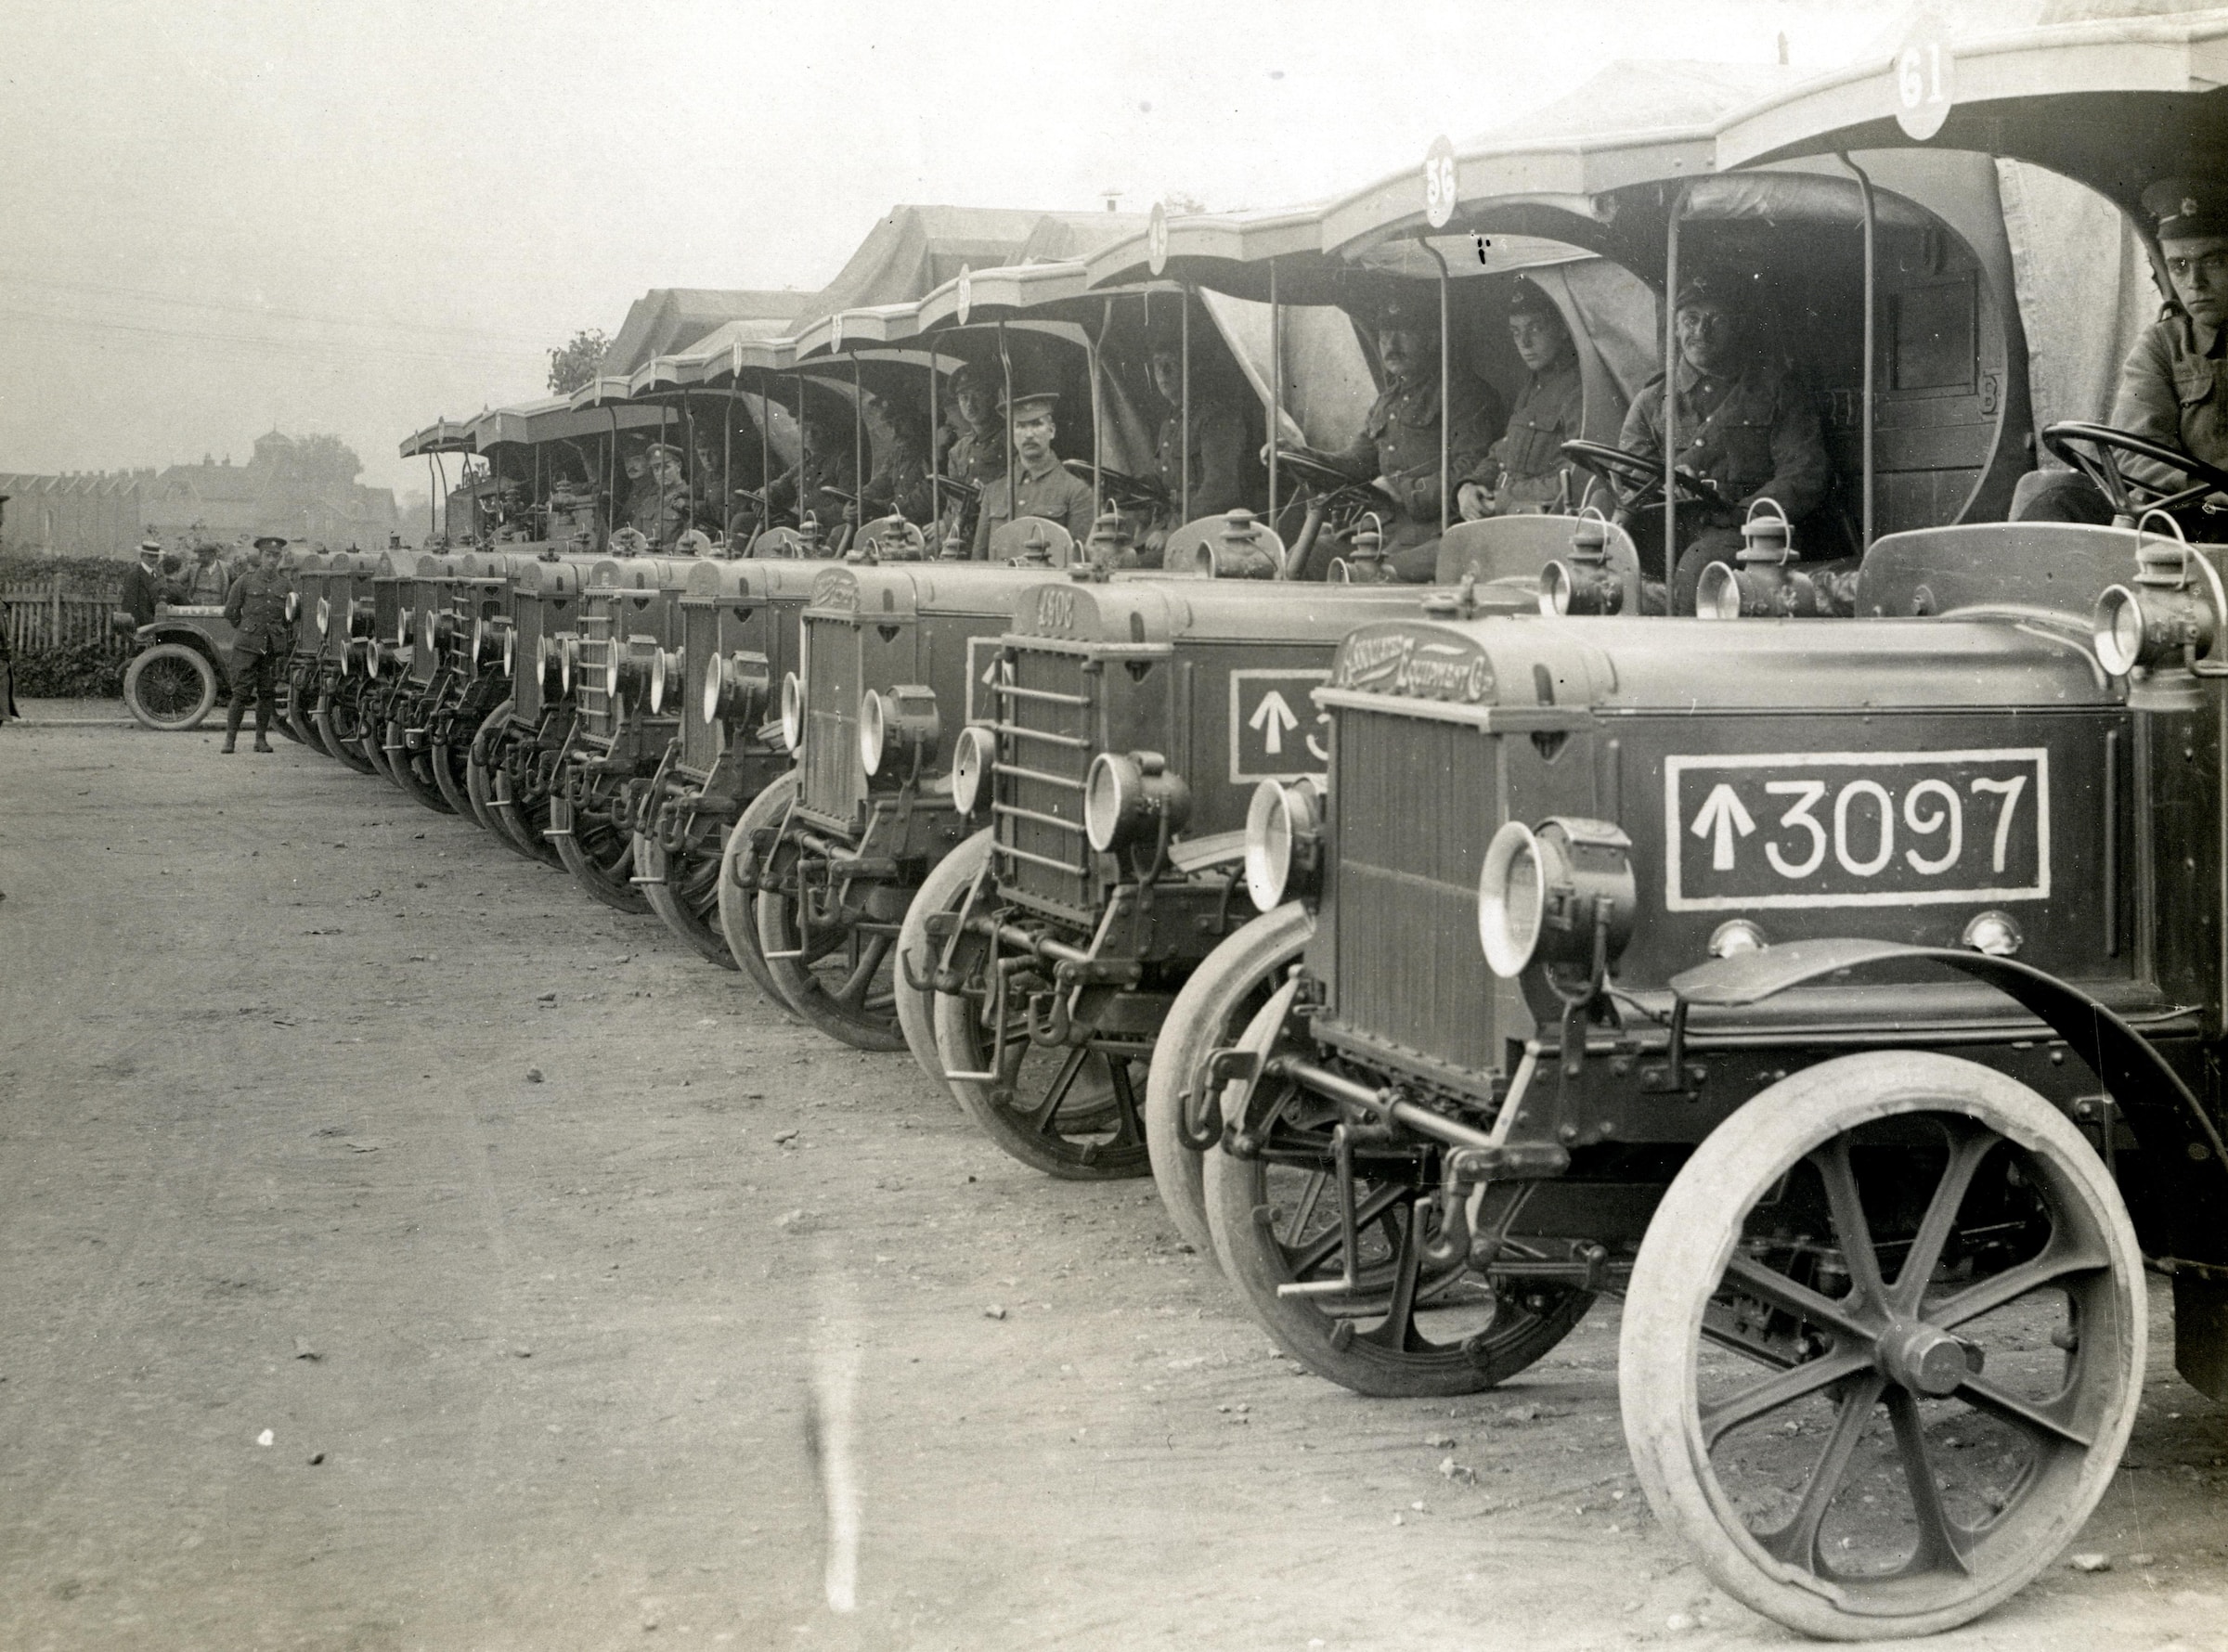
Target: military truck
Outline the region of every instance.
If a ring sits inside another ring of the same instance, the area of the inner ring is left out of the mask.
[[[1848,620],[1765,618],[1771,606],[1729,600],[1698,652],[1694,628],[1650,619],[1373,624],[1346,639],[1317,701],[1331,718],[1328,802],[1306,830],[1279,833],[1263,807],[1251,846],[1318,902],[1300,959],[1242,933],[1209,963],[1274,988],[1239,1039],[1207,1059],[1189,1130],[1206,1141],[1206,1213],[1224,1270],[1281,1344],[1314,1369],[1367,1394],[1451,1394],[1487,1386],[1537,1361],[1607,1292],[1624,1297],[1618,1383],[1627,1440],[1650,1504],[1719,1584],[1757,1610],[1812,1634],[1852,1639],[1935,1633],[1988,1610],[2055,1560],[2104,1496],[2133,1426],[2145,1375],[2147,1271],[2172,1279],[2178,1367],[2202,1391],[2228,1396],[2228,1184],[2222,1181],[2220,742],[2223,589],[2214,553],[2158,512],[2118,525],[1965,523],[1885,534],[1864,554]],[[1969,97],[1923,128],[1948,149],[2043,160],[2129,205],[2149,180],[2222,148],[2221,24],[2147,20],[1990,40],[1957,67]],[[1719,158],[1893,145],[1953,42],[1922,40],[1885,71],[1871,65],[1729,127]],[[2122,500],[2145,498],[2113,456],[2151,457],[2124,432],[2052,426],[2043,437],[2111,472]],[[2192,486],[2217,489],[2228,474],[2183,458]]]

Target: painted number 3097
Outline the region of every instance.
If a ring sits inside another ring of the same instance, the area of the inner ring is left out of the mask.
[[[1666,759],[1666,892],[1670,910],[1915,904],[2047,897],[2050,879],[2048,755],[2042,748],[1934,753],[1781,754]]]

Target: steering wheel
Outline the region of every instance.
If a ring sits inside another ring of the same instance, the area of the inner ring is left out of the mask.
[[[1165,511],[1170,503],[1170,494],[1158,479],[1140,476],[1102,468],[1098,472],[1098,487],[1103,498],[1117,509],[1126,511],[1155,512]],[[1093,481],[1093,466],[1079,458],[1062,460],[1064,468],[1073,476],[1087,484]]]
[[[1621,507],[1628,510],[1639,509],[1661,497],[1665,470],[1664,462],[1608,445],[1584,440],[1571,440],[1561,445],[1561,455],[1606,480],[1619,496]],[[1681,500],[1737,511],[1738,506],[1708,480],[1683,471],[1674,471]]]
[[[2228,472],[2156,441],[2108,426],[2082,421],[2063,421],[2046,427],[2039,433],[2052,454],[2081,472],[2104,493],[2117,515],[2131,517],[2145,510],[2174,510],[2194,503],[2213,491],[2228,492]],[[2196,480],[2190,485],[2175,491],[2123,475],[2115,455],[2122,453],[2155,462]],[[2136,490],[2153,497],[2135,498]]]

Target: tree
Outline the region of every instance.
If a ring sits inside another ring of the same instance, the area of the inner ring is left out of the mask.
[[[310,433],[295,440],[292,458],[299,473],[313,489],[340,491],[350,487],[365,467],[356,452],[338,436],[327,433]]]
[[[548,352],[550,363],[548,384],[552,394],[568,394],[588,383],[596,375],[609,341],[602,329],[580,329],[563,349],[552,349]]]

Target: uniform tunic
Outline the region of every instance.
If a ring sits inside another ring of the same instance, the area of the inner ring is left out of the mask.
[[[933,501],[926,459],[907,443],[892,444],[861,491],[861,516],[869,521],[897,513],[918,525],[928,523]]]
[[[1468,480],[1482,484],[1493,494],[1491,512],[1500,514],[1535,510],[1561,501],[1575,504],[1584,491],[1584,481],[1561,456],[1561,444],[1582,435],[1583,381],[1577,363],[1566,357],[1545,371],[1531,374],[1508,421],[1505,434],[1488,451],[1485,461]]]
[[[1180,408],[1162,419],[1156,437],[1156,472],[1170,499],[1169,525],[1226,512],[1237,506],[1257,505],[1264,488],[1255,484],[1259,467],[1251,462],[1245,419],[1238,410],[1224,404],[1204,401],[1195,395],[1189,432],[1190,488],[1187,511],[1184,496],[1185,453],[1180,430],[1183,421]]]
[[[976,561],[988,560],[991,534],[1001,525],[1023,516],[1041,517],[1062,524],[1080,545],[1087,539],[1094,524],[1094,491],[1090,484],[1070,474],[1056,458],[1048,458],[1044,469],[1032,472],[1024,466],[1017,488],[1003,475],[988,484],[983,494],[973,541],[973,556]]]
[[[1682,359],[1677,369],[1676,466],[1713,481],[1743,510],[1758,497],[1773,497],[1790,521],[1800,521],[1823,503],[1833,478],[1817,408],[1781,366],[1754,358],[1737,373],[1704,374]],[[1619,445],[1649,458],[1662,458],[1664,381],[1660,374],[1646,382],[1628,407]]]
[[[1434,371],[1419,383],[1389,386],[1378,396],[1354,444],[1330,457],[1333,465],[1359,478],[1381,478],[1411,531],[1404,535],[1395,523],[1387,542],[1416,542],[1418,528],[1436,536],[1440,521],[1441,410],[1438,375]],[[1467,477],[1477,470],[1502,422],[1499,399],[1490,387],[1465,373],[1452,379],[1452,418],[1449,423],[1448,458],[1453,477]]]
[[[234,581],[225,602],[224,616],[235,626],[231,690],[236,710],[252,699],[259,701],[258,729],[267,726],[275,703],[277,669],[290,652],[292,628],[286,619],[285,607],[291,581],[286,570],[252,567]]]
[[[654,547],[667,547],[690,525],[690,497],[688,485],[684,479],[675,478],[662,484],[647,476],[634,489],[628,500],[628,524],[641,531]]]
[[[2183,452],[2210,465],[2228,470],[2228,329],[2202,327],[2179,310],[2148,326],[2139,336],[2121,368],[2110,423],[2115,427]],[[2188,484],[2186,479],[2169,468],[2119,454],[2116,458],[2124,476],[2173,492]]]

